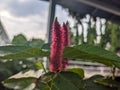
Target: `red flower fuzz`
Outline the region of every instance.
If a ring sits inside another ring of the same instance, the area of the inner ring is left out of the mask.
[[[63,50],[65,46],[69,46],[70,44],[70,40],[69,36],[68,25],[67,24],[63,24],[62,29],[58,21],[57,22],[57,18],[56,18],[53,24],[52,29],[52,40],[51,45],[50,60],[50,67],[49,68],[51,72],[65,71],[63,70],[65,70],[67,65],[68,65],[68,59],[66,58],[62,58],[62,56]]]
[[[62,45],[62,41],[61,34],[62,36],[61,31],[61,27],[58,21],[57,22],[57,18],[56,18],[53,24],[52,29],[52,39],[51,46],[50,61],[50,70],[51,72],[55,72],[60,71],[61,63],[61,62],[62,56],[61,58],[62,54],[62,47],[63,49]]]
[[[62,30],[62,39],[63,49],[65,48],[63,47],[70,46],[70,38],[69,33],[68,24],[63,23]],[[66,58],[62,58],[62,60],[61,64],[62,62],[61,66],[61,70],[65,70],[68,64],[68,59]]]

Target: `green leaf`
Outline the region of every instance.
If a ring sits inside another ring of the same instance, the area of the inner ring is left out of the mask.
[[[43,49],[50,50],[50,43],[47,43],[45,44],[40,48]]]
[[[85,80],[85,86],[84,90],[117,90],[117,89],[109,87],[99,84],[95,83],[96,78],[97,79],[100,79],[104,77],[99,75],[94,75],[96,76],[92,76],[91,78]]]
[[[84,70],[79,68],[71,68],[73,69],[68,69],[68,71],[73,72],[77,74],[81,77],[84,78]]]
[[[8,79],[3,82],[2,82],[5,87],[10,88],[16,90],[33,90],[33,89],[35,86],[34,81],[35,83],[36,79],[35,77],[25,77],[23,78],[12,78]]]
[[[47,83],[52,81],[52,80],[55,75],[55,73],[51,72],[47,72],[49,73],[45,73],[42,77],[41,81],[43,82],[47,82]]]
[[[38,90],[51,90],[50,84],[55,74],[56,73],[49,72],[47,73],[46,73],[43,75],[41,77],[38,81],[35,88]]]
[[[40,82],[39,81],[39,85],[38,83],[36,87],[38,90],[51,90],[51,89],[47,84]]]
[[[116,54],[103,49],[96,46],[94,46],[83,44],[85,45],[81,45],[70,47],[66,47],[64,50],[63,58],[64,57],[69,58],[76,59],[84,61],[96,62],[104,64],[108,66],[112,66],[114,65],[119,68],[120,68],[120,56],[119,58]]]
[[[61,72],[56,74],[55,74],[53,79],[51,83],[53,84],[51,84],[52,88],[51,86],[52,90],[79,90],[83,87],[81,87],[81,83],[82,79],[79,75],[72,72]]]
[[[43,64],[43,62],[39,62],[41,61],[37,62],[36,61],[35,65],[37,69],[43,69],[45,74],[46,72],[47,74],[47,72]]]
[[[20,46],[16,45],[18,46],[13,45],[10,45],[6,46],[0,46],[0,52],[7,53],[17,53],[30,48],[32,47],[28,46]]]
[[[111,87],[119,87],[120,89],[120,82],[117,81],[112,79],[113,78],[108,77],[107,78],[97,79],[95,82],[100,84],[103,85]]]
[[[21,52],[14,54],[4,55],[6,56],[0,56],[0,59],[22,59],[27,58],[38,57],[42,57],[49,56],[49,52],[41,50],[42,49],[36,48],[31,48],[26,50],[25,50]]]
[[[43,69],[43,64],[40,60],[39,62],[35,62],[35,67],[38,69]]]
[[[24,45],[27,44],[27,39],[23,34],[19,34],[15,36],[14,37],[12,41],[12,44]]]

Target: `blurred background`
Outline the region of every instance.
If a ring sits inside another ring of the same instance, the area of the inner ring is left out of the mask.
[[[53,21],[56,16],[61,24],[64,22],[68,21],[69,25],[71,44],[72,45],[86,44],[95,45],[115,53],[119,56],[120,56],[120,1],[118,0],[3,0],[1,1],[0,2],[0,44],[1,46],[6,45],[25,45],[33,47],[37,47],[41,48],[46,42],[50,43],[51,39],[50,37],[51,35],[51,26]],[[9,60],[4,62],[0,61],[0,79],[1,81],[5,79],[5,78],[9,76],[17,73],[22,70],[29,67],[29,68],[33,68],[35,67],[28,65],[32,62],[22,61],[24,60],[18,61],[13,61]],[[77,67],[84,68],[86,73],[86,76],[90,76],[97,73],[100,74],[109,75],[112,69],[101,64],[95,63],[72,61],[72,59],[69,63],[69,68],[73,67]],[[0,90],[8,90],[4,88]],[[119,74],[119,71],[117,71],[117,74]]]

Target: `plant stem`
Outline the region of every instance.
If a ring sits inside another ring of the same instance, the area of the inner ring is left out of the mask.
[[[47,72],[42,62],[41,63],[41,64],[46,75]]]
[[[116,67],[113,66],[112,69],[112,78],[114,81],[115,77]]]

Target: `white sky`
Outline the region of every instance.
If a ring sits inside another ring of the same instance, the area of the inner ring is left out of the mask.
[[[34,38],[40,38],[45,39],[46,34],[47,26],[48,13],[49,3],[37,0],[0,0],[0,17],[6,31],[11,41],[11,39],[12,39],[14,35],[22,33],[23,34],[29,39]],[[65,23],[67,20],[71,22],[71,25],[73,25],[74,21],[71,17],[68,17],[68,13],[59,6],[57,6],[56,11],[56,15],[60,21],[61,25],[64,21]]]
[[[35,38],[39,38],[46,39],[47,23],[48,18],[49,2],[46,2],[38,0],[0,0],[0,20],[1,20],[4,27],[11,41],[15,34],[16,35],[21,33],[24,34],[28,39]],[[73,27],[75,20],[72,19],[72,17],[68,16],[68,12],[64,9],[61,7],[57,5],[56,8],[56,12],[55,16],[58,17],[59,22],[62,24],[62,23],[67,21],[67,19],[70,23],[70,27]],[[87,32],[87,24],[85,23],[83,23],[84,27],[84,34],[86,38]],[[97,28],[98,28],[97,32],[99,35],[99,23],[98,21]],[[79,27],[79,33],[81,31],[81,27]]]

